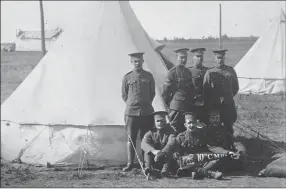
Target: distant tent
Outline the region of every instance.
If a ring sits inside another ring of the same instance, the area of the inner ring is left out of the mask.
[[[285,39],[286,41],[285,32],[285,14],[283,9],[279,18],[274,22],[270,26],[266,32],[261,36],[247,53],[240,61],[235,67],[238,77],[239,81],[240,89],[239,93],[266,94],[272,94],[281,92],[285,91],[286,66],[285,57]]]
[[[74,28],[65,30],[47,54],[14,92],[1,106],[1,158],[9,160],[20,158],[22,162],[37,164],[78,164],[80,159],[85,155],[86,159],[90,164],[103,165],[112,165],[124,163],[127,159],[125,144],[127,138],[123,127],[125,104],[121,98],[121,83],[123,76],[133,69],[127,54],[138,51],[147,52],[144,56],[145,62],[143,67],[154,75],[156,83],[156,94],[153,104],[155,110],[167,110],[161,98],[163,79],[167,72],[167,68],[163,59],[169,59],[158,53],[164,46],[149,37],[136,17],[128,1],[96,1],[94,2],[85,2],[87,6]]]
[[[15,40],[16,46],[16,50],[19,51],[41,51],[41,31],[31,31],[17,30],[16,37],[16,42]],[[64,30],[58,27],[52,30],[46,30],[45,33],[45,41],[47,50],[49,50],[53,45],[60,35],[61,35],[63,31]]]

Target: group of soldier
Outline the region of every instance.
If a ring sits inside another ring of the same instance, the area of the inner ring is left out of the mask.
[[[177,58],[177,65],[172,68],[168,72],[163,85],[163,93],[161,94],[168,111],[154,111],[152,104],[155,94],[155,81],[153,75],[149,72],[145,71],[142,66],[144,62],[143,53],[135,53],[129,54],[134,68],[123,77],[122,88],[122,97],[126,104],[125,117],[125,128],[128,134],[127,151],[128,159],[127,166],[123,168],[123,171],[130,171],[134,166],[136,140],[138,132],[140,131],[142,152],[144,161],[144,174],[152,174],[154,170],[159,169],[162,177],[166,177],[170,176],[170,172],[174,172],[178,176],[190,175],[193,178],[201,178],[206,177],[218,179],[222,179],[222,173],[231,170],[228,168],[242,167],[244,161],[242,161],[245,154],[243,146],[237,142],[233,136],[233,125],[237,118],[237,114],[233,97],[237,94],[239,87],[237,76],[234,69],[232,67],[225,65],[225,55],[227,50],[213,50],[216,65],[212,68],[203,67],[203,60],[206,49],[202,48],[192,49],[194,66],[187,68],[186,66],[189,48],[180,48],[175,51]]]

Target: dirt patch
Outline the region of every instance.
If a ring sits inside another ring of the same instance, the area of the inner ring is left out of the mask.
[[[173,178],[168,178],[152,180],[146,180],[140,169],[134,169],[128,173],[124,173],[118,168],[108,168],[103,170],[89,171],[83,170],[79,176],[77,170],[63,171],[53,171],[52,169],[40,168],[24,165],[16,165],[10,164],[8,165],[1,165],[1,187],[75,187],[138,187],[136,188],[145,187],[165,187],[211,187],[277,187],[286,187],[285,179],[273,178],[259,178],[245,175],[241,176],[239,173],[225,176],[225,179],[221,180],[206,179],[202,180],[194,180],[190,178],[181,178],[177,179]],[[12,168],[15,166],[19,168]]]

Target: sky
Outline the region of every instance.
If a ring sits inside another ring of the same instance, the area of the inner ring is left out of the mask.
[[[286,6],[284,1],[131,1],[130,4],[142,25],[149,35],[156,39],[179,37],[190,38],[200,38],[210,36],[218,37],[219,33],[219,3],[222,3],[222,34],[226,34],[233,37],[246,36],[260,36],[267,26],[279,16],[281,9],[285,10]],[[40,30],[40,21],[39,2],[35,1],[1,1],[1,42],[13,42],[16,38],[16,29],[31,30]],[[46,29],[53,29],[56,27],[60,27],[64,29],[72,25],[73,21],[77,17],[84,6],[84,3],[79,1],[44,1],[45,25]]]

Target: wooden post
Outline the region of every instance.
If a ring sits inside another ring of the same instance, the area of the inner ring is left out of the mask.
[[[222,47],[221,38],[221,32],[222,24],[222,20],[221,15],[222,17],[221,10],[221,2],[219,5],[219,49],[223,48]]]
[[[40,13],[41,29],[41,42],[42,52],[42,56],[44,57],[46,53],[45,40],[45,28],[44,17],[43,4],[42,0],[39,0],[40,6]]]

